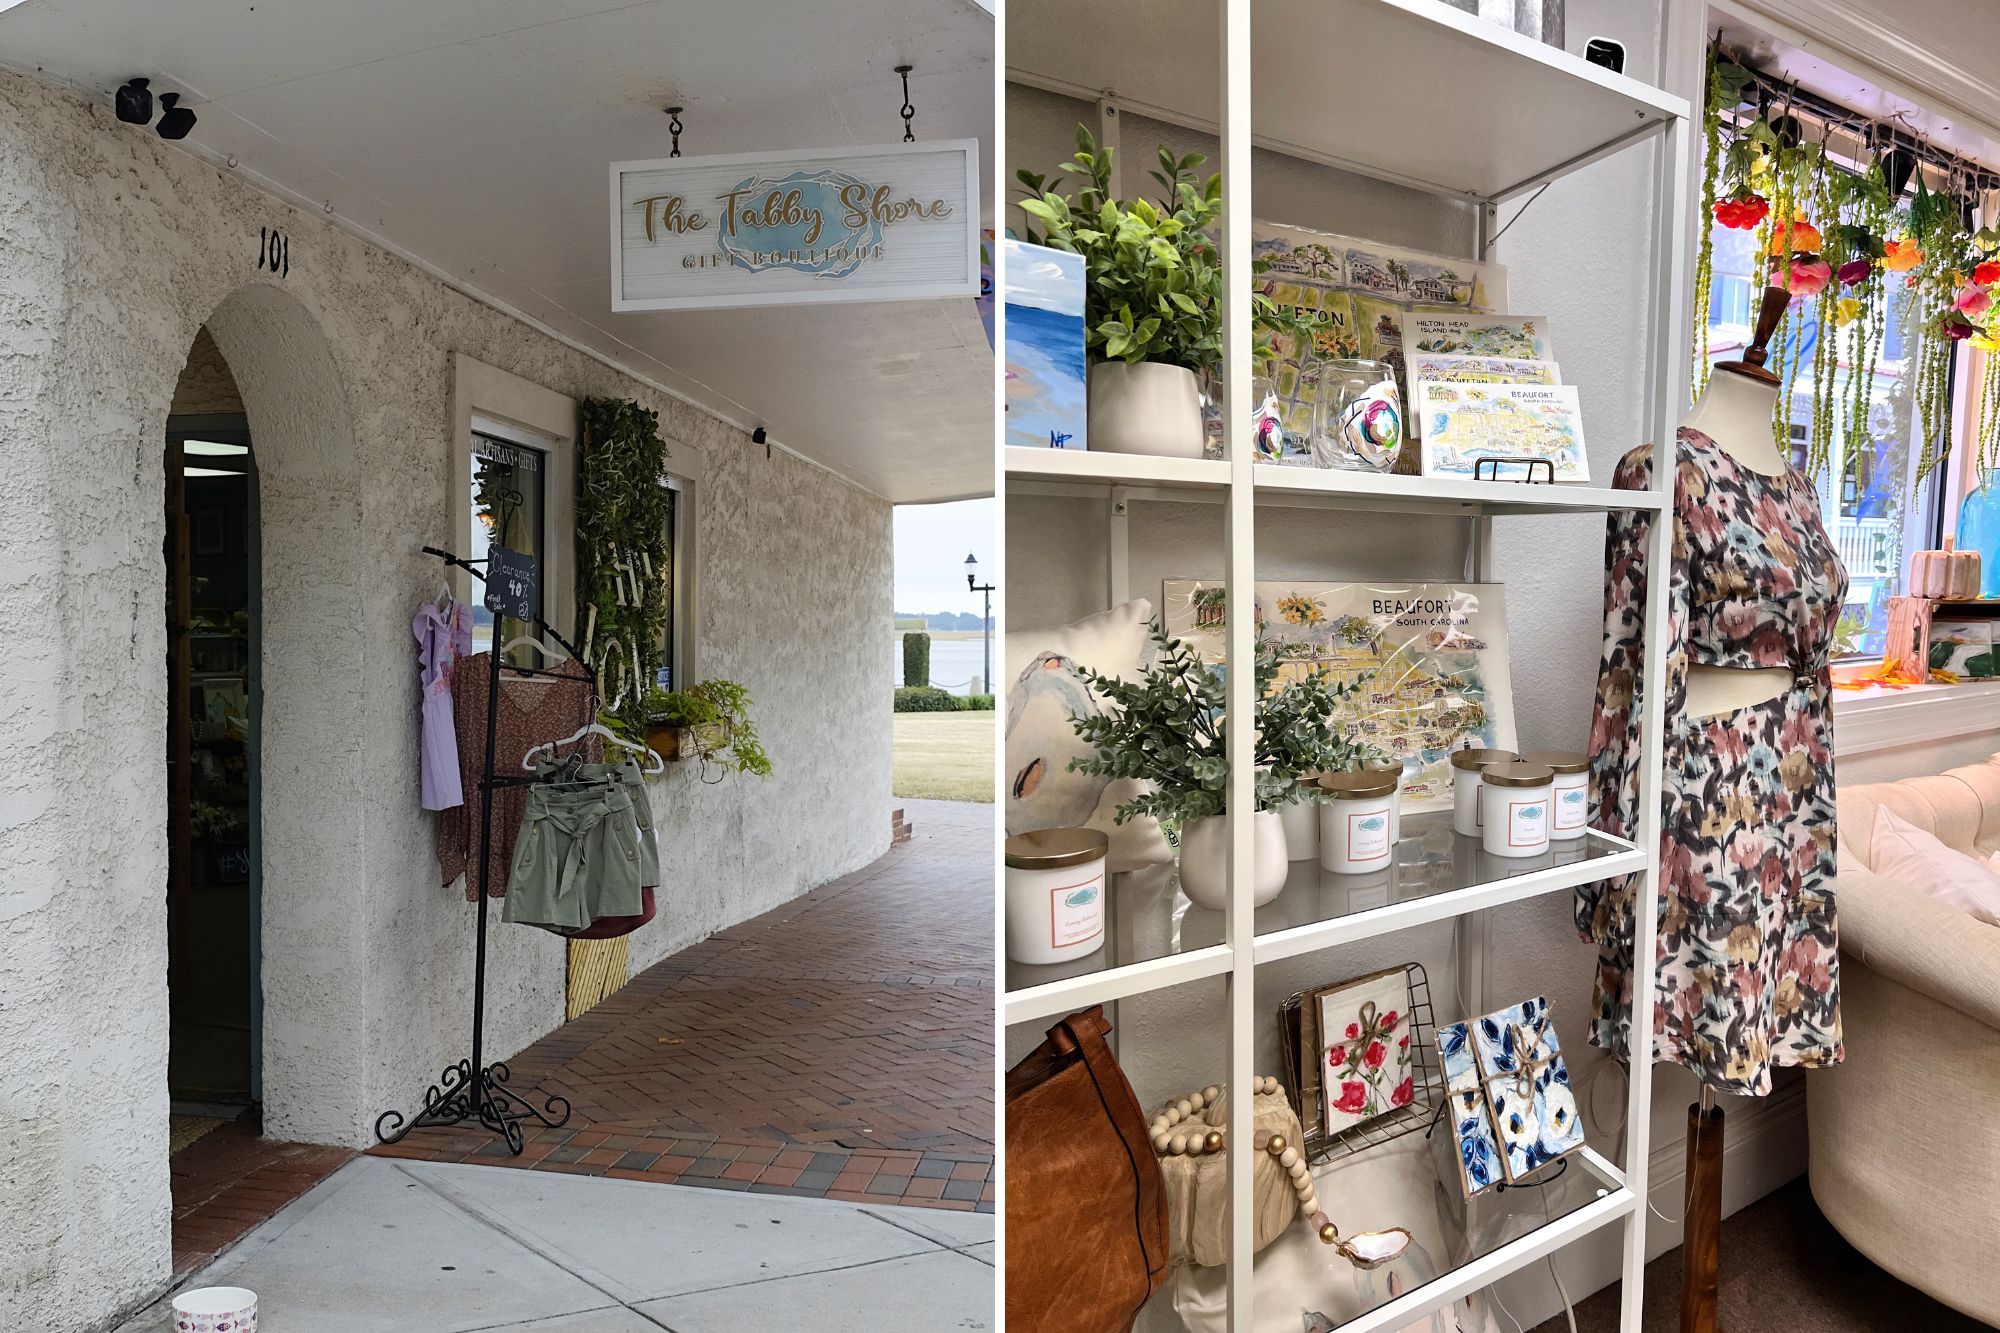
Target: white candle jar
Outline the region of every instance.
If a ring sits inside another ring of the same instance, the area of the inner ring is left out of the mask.
[[[1394,779],[1399,787],[1392,803],[1390,833],[1392,843],[1400,842],[1401,784],[1404,773],[1404,765],[1400,760],[1385,758],[1363,761],[1361,771],[1386,775]]]
[[[1006,867],[1006,944],[1009,961],[1037,965],[1063,962],[1095,953],[1104,947],[1107,834],[1089,828],[1056,828],[1032,831],[1006,838],[1004,852]]]
[[[1288,861],[1309,860],[1316,858],[1319,851],[1319,812],[1321,803],[1316,796],[1318,773],[1302,776],[1297,780],[1299,791],[1296,799],[1279,809],[1286,842]]]
[[[1450,759],[1453,771],[1454,805],[1454,827],[1457,833],[1471,837],[1479,837],[1482,829],[1480,790],[1484,765],[1518,759],[1514,752],[1498,749],[1468,749],[1451,752]]]
[[[1551,768],[1554,775],[1549,837],[1556,841],[1569,841],[1584,838],[1589,823],[1589,756],[1576,752],[1540,751],[1523,754],[1522,761]]]
[[[1400,783],[1396,777],[1385,773],[1360,770],[1325,774],[1318,779],[1323,798],[1320,804],[1320,864],[1326,871],[1343,874],[1357,874],[1383,869],[1391,864],[1394,844],[1393,830]]]
[[[1533,857],[1549,851],[1554,772],[1549,766],[1518,761],[1507,761],[1488,765],[1481,771],[1482,837],[1484,848],[1491,855],[1507,857]]]

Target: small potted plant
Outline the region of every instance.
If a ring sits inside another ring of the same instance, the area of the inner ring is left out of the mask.
[[[666,760],[697,759],[706,767],[711,761],[726,771],[746,772],[765,778],[772,769],[748,712],[752,700],[744,686],[728,680],[710,679],[678,691],[651,689],[641,702],[648,744]]]
[[[1113,812],[1116,822],[1148,815],[1179,827],[1180,887],[1197,906],[1218,910],[1227,907],[1227,725],[1224,681],[1180,641],[1167,636],[1156,621],[1151,631],[1157,651],[1143,678],[1130,682],[1084,669],[1085,679],[1111,704],[1101,716],[1075,719],[1074,728],[1096,753],[1070,762],[1073,769],[1101,776],[1147,780],[1153,787]],[[1316,675],[1279,685],[1279,660],[1269,644],[1259,644],[1256,666],[1260,739],[1256,749],[1253,901],[1261,907],[1282,892],[1289,871],[1281,807],[1299,798],[1300,755],[1315,763],[1335,749],[1329,740],[1294,750],[1279,738],[1300,727],[1315,737],[1331,734],[1325,715],[1341,693]]]
[[[1194,172],[1207,159],[1201,154],[1176,155],[1162,145],[1152,178],[1163,190],[1161,199],[1119,201],[1111,195],[1113,149],[1100,150],[1087,127],[1078,126],[1076,155],[1058,169],[1084,179],[1073,200],[1041,174],[1023,170],[1016,174],[1026,194],[1018,206],[1047,230],[1025,230],[1029,242],[1083,255],[1085,270],[1085,346],[1092,363],[1089,373],[1090,447],[1115,452],[1201,458],[1206,448],[1198,377],[1213,371],[1220,363],[1223,312],[1221,256],[1208,231],[1223,209],[1220,176],[1197,177]],[[1275,352],[1268,334],[1311,328],[1260,293],[1251,294],[1260,362]]]

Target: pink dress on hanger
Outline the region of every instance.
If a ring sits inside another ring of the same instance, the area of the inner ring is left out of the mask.
[[[422,694],[420,724],[420,772],[422,808],[435,811],[459,807],[464,802],[454,719],[452,684],[458,661],[472,652],[471,608],[452,597],[441,610],[434,602],[425,602],[413,619],[411,629],[419,645]]]

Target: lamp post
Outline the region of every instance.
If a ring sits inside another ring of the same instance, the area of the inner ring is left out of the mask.
[[[969,591],[984,594],[984,611],[982,617],[982,671],[983,691],[989,694],[996,693],[991,676],[990,633],[991,592],[995,590],[995,585],[988,584],[982,585],[977,582],[978,563],[975,555],[969,553],[965,563]]]

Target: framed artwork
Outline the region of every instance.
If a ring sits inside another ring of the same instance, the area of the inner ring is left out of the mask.
[[[1314,1064],[1319,1077],[1321,1130],[1330,1137],[1413,1102],[1411,1005],[1406,970],[1400,966],[1312,992],[1311,999],[1317,1034]]]
[[[1450,751],[1462,748],[1515,748],[1503,588],[1486,584],[1258,581],[1255,586],[1255,631],[1280,657],[1280,682],[1312,673],[1364,685],[1337,714],[1355,738],[1403,762],[1402,808],[1405,815],[1451,807]],[[1177,579],[1164,582],[1164,627],[1213,667],[1226,667],[1227,608],[1215,581]]]
[[[1005,305],[1005,391],[1006,443],[1011,446],[1087,450],[1087,389],[1084,325],[1084,279],[1083,256],[1010,239],[1002,240],[1002,280]]]
[[[1546,998],[1538,997],[1481,1018],[1471,1024],[1471,1037],[1485,1090],[1502,1165],[1508,1183],[1517,1182],[1581,1147],[1585,1139]]]
[[[1526,480],[1528,461],[1547,462],[1556,482],[1587,483],[1589,471],[1577,392],[1573,385],[1463,384],[1420,382],[1412,416],[1422,420],[1422,465],[1424,475],[1471,479],[1480,473],[1480,460],[1499,460],[1498,477],[1503,480]],[[1483,471],[1490,476],[1496,471],[1491,464]]]

